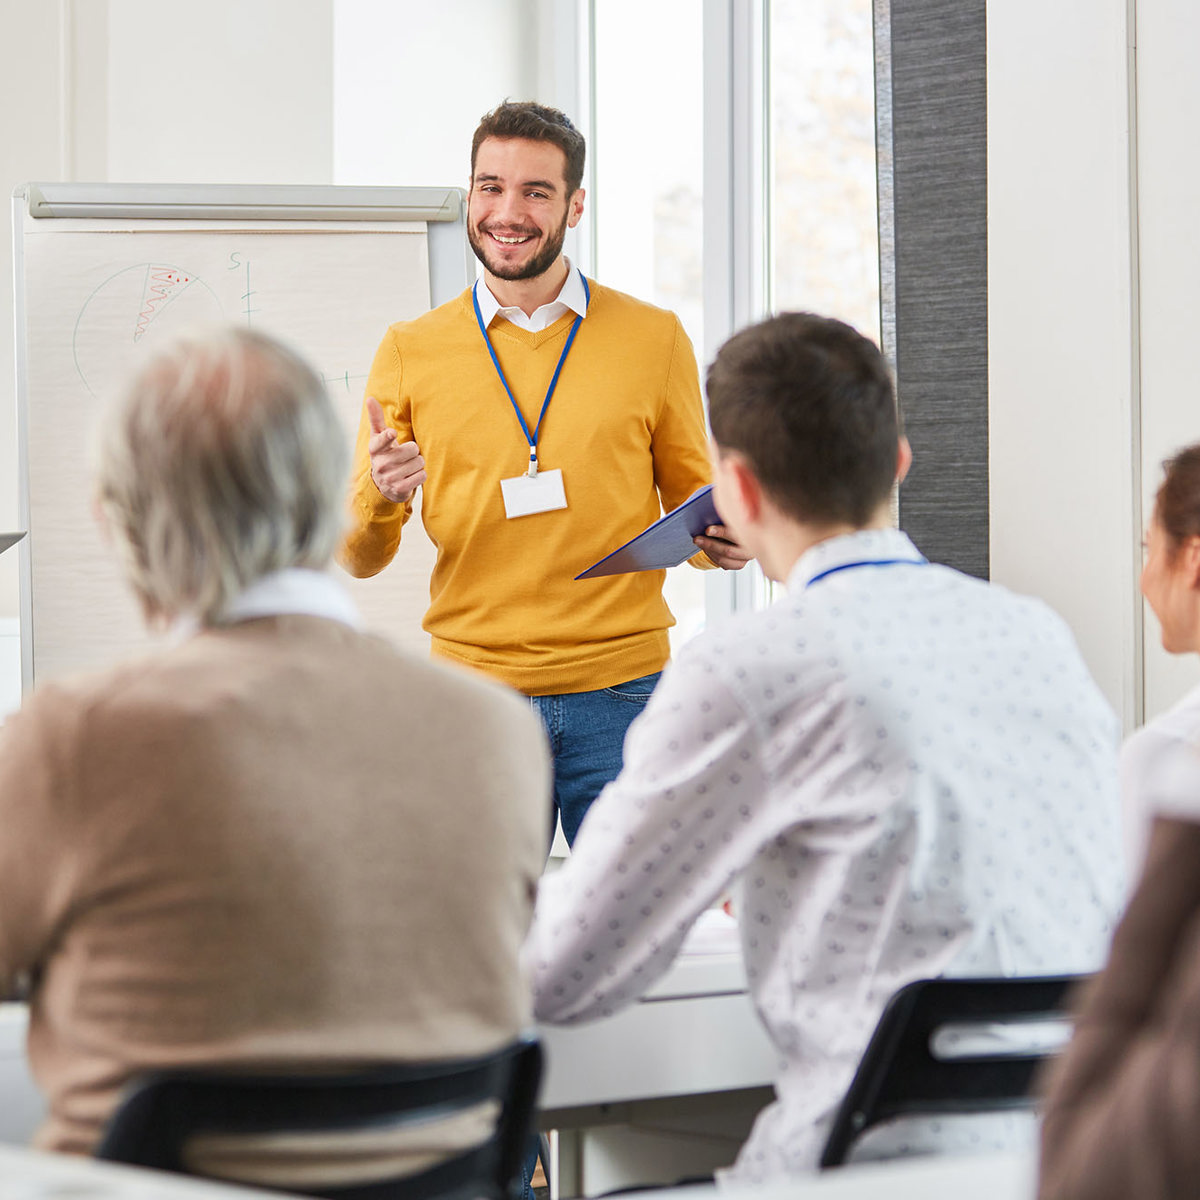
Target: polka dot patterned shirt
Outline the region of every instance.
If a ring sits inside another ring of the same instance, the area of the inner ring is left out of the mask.
[[[742,949],[754,1002],[779,1052],[778,1101],[762,1114],[733,1174],[738,1182],[775,1178],[812,1168],[825,1130],[888,996],[912,979],[941,975],[1029,974],[1088,971],[1101,965],[1122,894],[1115,718],[1090,677],[1065,624],[1043,604],[924,561],[898,530],[869,530],[821,542],[799,558],[784,598],[762,612],[735,617],[687,644],[626,738],[624,771],[594,803],[564,869],[543,879],[526,954],[539,1019],[558,1023],[601,1017],[636,999],[667,969],[694,919],[735,881]]]

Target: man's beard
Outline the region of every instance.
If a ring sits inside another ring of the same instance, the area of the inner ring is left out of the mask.
[[[468,241],[476,257],[494,277],[508,281],[517,281],[534,278],[546,272],[555,263],[562,251],[568,224],[568,214],[565,214],[558,228],[550,237],[543,249],[521,265],[497,267],[489,261],[480,237],[476,235],[475,227],[468,222]]]

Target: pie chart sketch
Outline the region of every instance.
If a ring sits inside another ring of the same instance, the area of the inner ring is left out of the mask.
[[[216,323],[223,319],[223,308],[211,288],[192,272],[173,264],[144,262],[122,269],[101,283],[83,303],[73,330],[73,357],[80,379],[94,397],[103,398],[122,385],[136,369],[142,358],[189,327]]]

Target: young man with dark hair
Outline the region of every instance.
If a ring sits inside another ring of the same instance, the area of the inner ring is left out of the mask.
[[[529,696],[546,724],[555,758],[555,801],[569,842],[594,796],[620,769],[624,732],[648,697],[668,656],[671,615],[661,593],[665,572],[649,571],[576,582],[575,576],[710,481],[697,368],[691,345],[676,316],[585,278],[563,255],[564,234],[582,218],[584,139],[561,112],[534,103],[505,103],[484,118],[473,138],[467,224],[470,243],[484,270],[475,287],[417,320],[390,327],[378,351],[368,382],[353,478],[353,525],[339,557],[353,575],[374,575],[392,561],[418,485],[422,486],[422,521],[437,549],[425,624],[435,654],[486,673]],[[741,567],[748,557],[713,525],[698,539],[697,566]]]
[[[738,1183],[786,1177],[815,1166],[828,1125],[887,999],[906,982],[926,976],[1082,972],[1100,964],[1121,898],[1115,771],[1117,725],[1061,620],[1042,604],[929,562],[890,519],[890,492],[910,464],[886,364],[875,346],[841,321],[787,313],[740,332],[723,346],[707,377],[718,509],[739,542],[787,592],[764,611],[734,617],[685,645],[627,738],[624,770],[594,804],[565,867],[542,881],[525,958],[535,982],[535,1012],[542,1021],[570,1022],[604,1016],[642,995],[666,971],[695,919],[733,884],[749,989],[781,1059],[776,1103],[763,1112],[731,1175]],[[876,1154],[906,1146],[948,1149],[984,1135],[943,1121],[884,1133]]]

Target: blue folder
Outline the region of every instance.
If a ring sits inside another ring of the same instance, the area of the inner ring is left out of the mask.
[[[722,523],[713,502],[711,484],[699,489],[678,507],[655,522],[634,538],[609,554],[574,578],[578,580],[645,570],[663,569],[679,565],[698,552],[692,540],[709,526]]]

